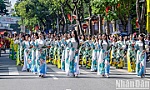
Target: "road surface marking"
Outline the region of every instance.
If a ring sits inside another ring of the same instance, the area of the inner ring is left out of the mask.
[[[68,90],[72,90],[70,89],[65,89]]]
[[[58,80],[57,76],[56,78],[55,76],[56,75],[50,75],[54,80]]]
[[[9,73],[9,75],[19,75],[19,73],[17,67],[8,67]]]
[[[62,74],[66,74],[66,72],[49,72],[52,73]]]
[[[64,73],[58,72],[47,72],[47,74],[62,74]]]

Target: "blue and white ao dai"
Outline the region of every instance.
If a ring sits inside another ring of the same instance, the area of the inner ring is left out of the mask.
[[[146,75],[145,74],[145,70],[146,72],[145,68],[146,70],[146,53],[144,52],[143,54],[143,49],[144,51],[143,46],[143,42],[141,41],[137,41],[135,47],[136,45],[136,47],[138,51],[137,50],[136,61],[136,72],[138,76]],[[144,45],[144,47],[145,47],[145,46]]]
[[[97,75],[104,75],[108,76],[109,74],[110,67],[109,58],[109,51],[108,47],[109,49],[109,45],[104,39],[101,43],[102,47],[101,45],[101,48],[98,60],[98,64]]]

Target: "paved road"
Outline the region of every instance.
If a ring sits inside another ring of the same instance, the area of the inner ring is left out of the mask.
[[[75,78],[66,76],[64,72],[52,65],[48,65],[48,69],[46,78],[40,78],[36,75],[33,74],[29,72],[21,72],[21,67],[15,65],[15,61],[9,59],[8,56],[9,55],[2,55],[2,57],[0,57],[0,90],[116,90],[116,80],[142,80],[146,81],[150,80],[150,62],[148,65],[146,77],[141,79],[142,78],[137,77],[135,73],[128,73],[126,69],[116,69],[112,67],[111,66],[110,74],[110,78],[103,78],[99,76],[96,75],[96,72],[90,72],[90,70],[83,68],[85,67],[80,67],[81,76],[80,74],[78,78]],[[129,89],[123,89],[126,90],[131,90]],[[149,89],[150,90],[150,88],[147,88],[147,90]],[[122,90],[121,88],[120,90]]]

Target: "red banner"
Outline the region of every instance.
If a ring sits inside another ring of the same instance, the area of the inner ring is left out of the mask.
[[[88,25],[86,24],[84,24],[82,25],[83,29],[89,28],[88,27]]]

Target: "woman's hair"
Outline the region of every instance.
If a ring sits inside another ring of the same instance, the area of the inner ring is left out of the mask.
[[[102,36],[102,34],[99,34],[99,36]]]
[[[123,42],[123,36],[120,35],[121,36],[118,36],[122,38],[121,42],[122,40]],[[120,38],[118,39],[120,40]]]
[[[98,41],[99,39],[98,38],[98,34],[96,37],[95,35],[95,43],[97,39]]]
[[[25,39],[25,35],[21,35],[23,36],[21,37]]]
[[[86,41],[85,35],[81,35],[84,37],[83,41]]]
[[[107,40],[110,40],[110,35],[107,35],[106,33]]]
[[[35,35],[37,38],[38,40],[39,38],[38,33],[35,33]]]
[[[69,32],[70,38],[72,38],[71,32],[70,34]]]
[[[145,35],[144,34],[140,34],[140,36],[142,37],[143,47],[144,51],[145,49],[145,40],[144,39]]]
[[[65,38],[67,41],[68,38],[66,34]]]
[[[106,41],[109,46],[108,37],[107,39],[107,34],[106,33],[102,34],[106,36]],[[101,42],[101,46],[103,49],[102,42],[103,44],[103,39]]]
[[[78,37],[77,32],[75,29],[73,32],[75,36],[75,39],[78,44],[77,48],[79,49],[79,41]]]
[[[149,36],[148,34],[147,39],[150,40],[150,35]]]
[[[114,37],[114,40],[117,41],[117,37]]]
[[[28,33],[28,37],[31,37],[30,33],[29,35]]]
[[[60,40],[61,37],[59,36],[57,36],[57,40]]]

